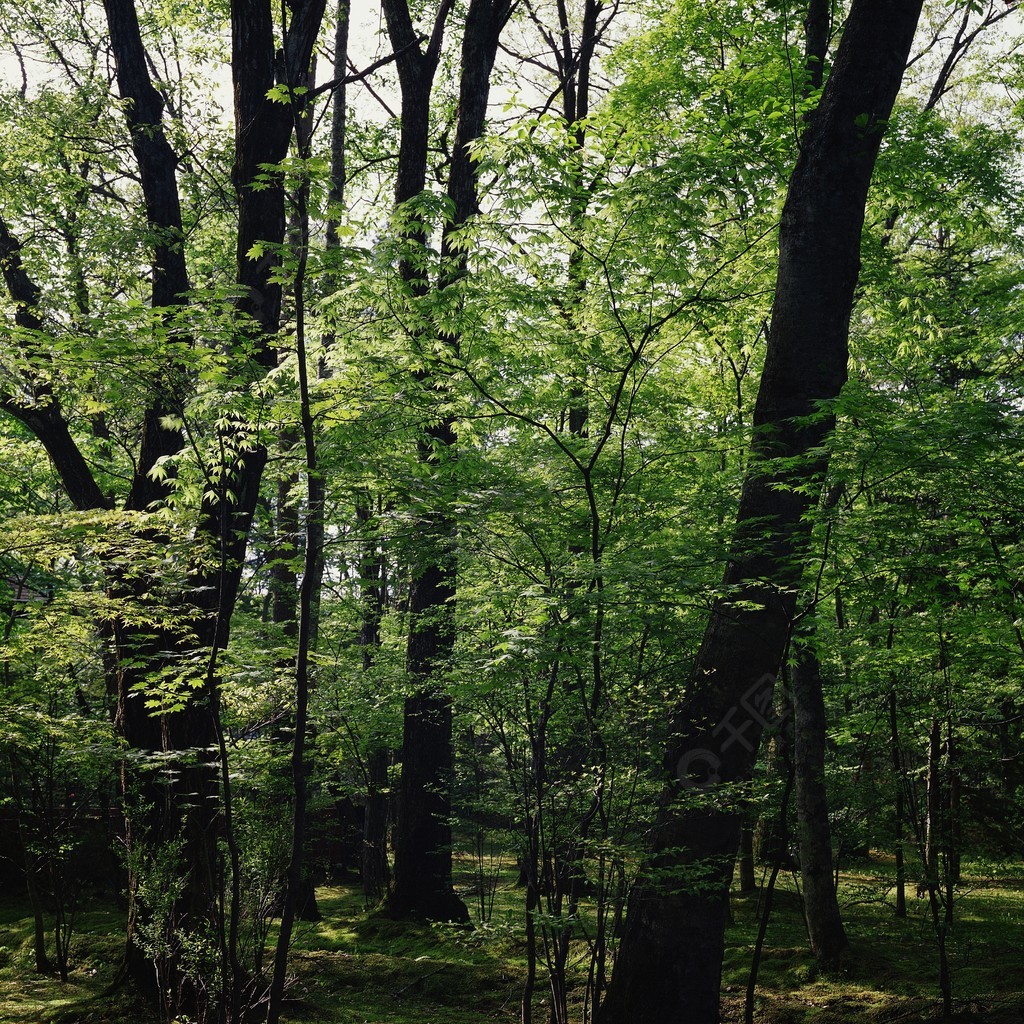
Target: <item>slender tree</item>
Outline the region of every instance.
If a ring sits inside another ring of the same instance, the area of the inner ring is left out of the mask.
[[[790,673],[794,719],[794,775],[803,902],[811,950],[817,960],[827,963],[834,961],[848,943],[841,916],[833,873],[833,855],[825,774],[825,739],[827,726],[820,665],[816,652],[807,643],[798,643]]]

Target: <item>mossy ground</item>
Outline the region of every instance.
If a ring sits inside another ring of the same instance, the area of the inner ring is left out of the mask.
[[[286,1018],[293,1024],[468,1024],[517,1021],[525,964],[517,931],[523,894],[503,877],[490,925],[470,930],[398,923],[364,911],[356,886],[324,887],[318,893],[323,921],[298,926],[292,964],[294,977]],[[822,971],[807,952],[799,901],[792,878],[780,878],[759,976],[755,1019],[760,1024],[888,1024],[939,1019],[937,949],[923,900],[916,900],[911,888],[909,918],[897,920],[892,912],[891,869],[882,857],[845,872],[841,892],[851,946],[835,971]],[[125,991],[107,994],[121,953],[121,914],[105,901],[86,904],[77,921],[73,971],[68,983],[33,973],[31,920],[24,900],[0,902],[0,1023],[7,1024],[147,1024],[148,1012]],[[958,1021],[979,1024],[1024,1024],[1024,865],[970,866],[958,904],[951,944]],[[723,978],[725,1017],[729,1023],[742,1021],[743,1000],[756,932],[760,896],[734,897]],[[546,1020],[540,993],[537,1020]]]

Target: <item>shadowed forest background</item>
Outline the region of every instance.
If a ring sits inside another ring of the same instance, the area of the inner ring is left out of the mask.
[[[0,1021],[238,1024],[251,1021],[663,1024],[1024,1020],[1024,44],[1016,2],[600,0],[336,0],[0,2]]]

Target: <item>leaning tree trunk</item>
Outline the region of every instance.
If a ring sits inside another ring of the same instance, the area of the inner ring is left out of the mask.
[[[674,713],[663,767],[670,778],[663,791],[648,859],[631,897],[618,960],[598,1021],[602,1024],[648,1024],[684,1020],[691,1024],[717,1024],[726,906],[726,885],[739,837],[739,814],[726,806],[683,807],[679,797],[702,788],[745,780],[750,775],[770,701],[773,679],[786,650],[809,537],[809,496],[825,467],[821,449],[832,424],[818,403],[836,398],[846,378],[849,323],[859,268],[860,241],[867,193],[885,125],[893,107],[920,12],[922,0],[854,0],[831,74],[804,136],[782,214],[778,275],[764,369],[755,412],[752,457],[743,488],[723,597],[713,609],[686,697]]]

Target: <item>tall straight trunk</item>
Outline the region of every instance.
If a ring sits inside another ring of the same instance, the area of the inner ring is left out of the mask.
[[[418,531],[422,541],[414,559],[409,597],[409,631],[405,667],[415,691],[404,703],[403,720],[402,764],[396,829],[394,874],[386,908],[392,916],[466,920],[469,911],[453,891],[451,877],[450,785],[453,760],[451,705],[441,682],[453,644],[454,565],[450,530],[444,515],[424,515]],[[421,195],[426,183],[430,97],[447,18],[451,8],[450,0],[441,1],[427,48],[421,47],[406,0],[384,0],[383,9],[396,60],[401,92],[401,120],[395,202],[397,208]],[[418,445],[419,458],[425,462],[433,459],[435,450],[447,454],[455,439],[443,422],[432,427]],[[430,287],[413,259],[405,257],[398,268],[412,295],[424,295]],[[403,230],[410,246],[426,244],[426,228],[414,220]]]
[[[415,689],[404,705],[402,766],[395,845],[394,878],[386,906],[392,915],[467,920],[469,911],[451,887],[451,784],[453,768],[452,704],[444,683],[455,644],[456,557],[456,524],[448,509],[448,498],[440,492],[434,507],[426,511],[419,522],[420,547],[416,554],[410,586],[406,671]],[[477,211],[476,172],[469,147],[483,132],[498,37],[508,15],[509,0],[470,0],[466,15],[461,56],[459,103],[448,188],[453,211],[442,237],[442,268],[438,288],[448,287],[466,272],[466,254],[453,245],[453,234]],[[429,88],[436,64],[440,19],[425,55],[418,50],[405,2],[385,0],[385,12],[393,44],[399,53],[398,66],[402,92],[402,131],[396,201],[400,203],[421,192],[425,181]],[[454,420],[448,415],[426,426],[418,446],[419,460],[432,465],[438,478],[449,476],[458,452]],[[422,294],[427,285],[409,264],[402,271],[413,291]],[[429,367],[418,374],[422,385],[438,384]],[[458,337],[443,339],[457,355]]]
[[[163,130],[164,102],[151,80],[134,0],[104,0],[111,47],[114,54],[119,92],[126,102],[125,113],[139,170],[148,225],[154,237],[151,278],[152,305],[165,315],[187,303],[190,288],[185,257],[181,207],[176,178],[177,158]],[[181,366],[167,366],[154,390],[143,416],[140,468],[133,480],[125,507],[142,510],[170,495],[170,481],[149,471],[159,459],[178,453],[185,442],[180,428],[167,425],[178,422],[185,397],[185,374]]]
[[[811,949],[816,959],[825,963],[833,962],[848,944],[841,916],[833,876],[833,858],[824,771],[825,757],[826,720],[819,661],[816,653],[809,644],[800,644],[797,649],[791,676],[794,716],[794,759],[796,802],[804,910]]]
[[[846,379],[849,323],[859,268],[860,241],[867,193],[885,125],[896,97],[920,13],[921,0],[854,0],[827,85],[805,132],[782,215],[775,301],[754,421],[752,457],[742,491],[730,562],[724,577],[725,596],[714,607],[685,698],[673,714],[664,767],[668,776],[652,836],[652,848],[631,897],[619,956],[598,1021],[602,1024],[652,1024],[683,1019],[690,1024],[717,1024],[726,906],[725,886],[739,839],[739,815],[727,807],[683,808],[679,790],[748,779],[755,759],[774,677],[787,647],[810,532],[804,517],[826,461],[821,449],[832,424],[818,404],[835,398]],[[703,885],[688,884],[686,875],[697,867]]]

